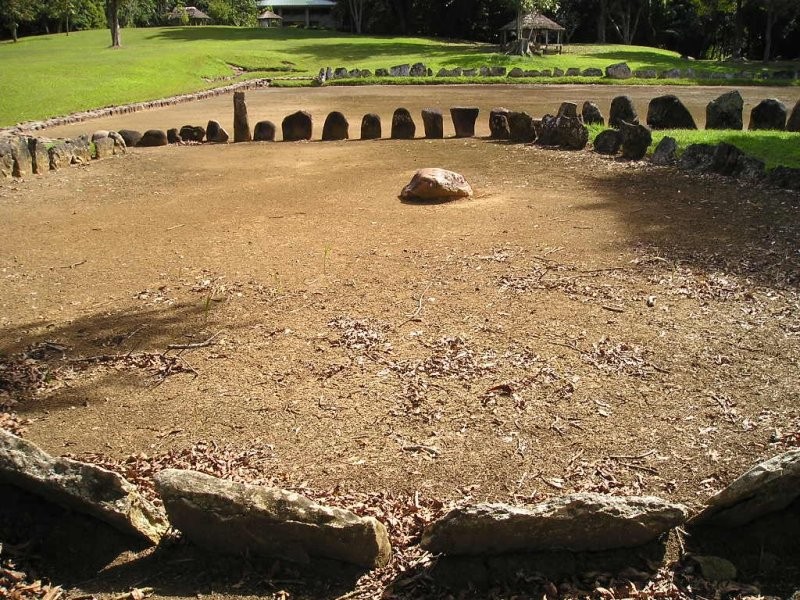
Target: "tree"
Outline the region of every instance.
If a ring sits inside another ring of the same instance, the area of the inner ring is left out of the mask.
[[[371,0],[348,0],[348,8],[352,20],[355,33],[360,34],[362,33],[362,28],[365,5],[369,4]]]
[[[510,53],[514,54],[525,55],[530,54],[530,46],[532,31],[529,34],[528,38],[523,39],[523,17],[531,13],[541,13],[547,10],[554,10],[558,4],[557,0],[511,0],[511,4],[516,11],[517,39]]]
[[[116,48],[121,47],[120,22],[119,16],[120,0],[107,0],[105,2],[107,23],[111,34],[112,44],[111,43],[112,48]]]
[[[618,0],[612,4],[612,9],[609,14],[609,18],[615,31],[616,31],[623,44],[629,45],[633,43],[633,39],[638,29],[640,19],[644,5],[643,0]]]
[[[769,61],[772,56],[773,38],[773,32],[776,24],[782,19],[791,20],[798,12],[798,5],[797,0],[761,0],[765,13],[765,21],[763,59],[764,62]]]
[[[18,29],[20,24],[26,22],[31,21],[37,16],[38,10],[38,2],[30,0],[0,0],[0,20],[4,26],[8,29],[12,36],[14,42],[18,42]]]

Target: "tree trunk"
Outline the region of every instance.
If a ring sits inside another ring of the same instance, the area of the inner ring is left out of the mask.
[[[766,16],[766,24],[764,40],[764,48],[763,61],[767,63],[770,59],[772,50],[772,35],[775,22],[775,10],[772,1],[768,1],[766,4],[767,15]]]
[[[743,56],[744,34],[743,0],[736,0],[735,17],[735,25],[734,42],[733,55],[738,58]]]
[[[112,47],[116,48],[121,46],[120,24],[119,19],[119,0],[107,0],[107,13],[108,25],[111,33]]]
[[[606,44],[607,12],[607,0],[599,0],[599,8],[597,18],[597,43],[602,44]]]
[[[355,33],[360,34],[362,33],[362,28],[364,5],[364,0],[348,0],[349,7],[353,23]]]
[[[12,21],[11,26],[11,30],[13,42],[17,43],[18,39],[18,34],[17,32],[18,28],[18,24]]]

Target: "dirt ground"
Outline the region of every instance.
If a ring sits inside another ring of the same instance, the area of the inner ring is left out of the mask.
[[[21,181],[0,183],[0,282],[0,357],[26,357],[27,370],[0,397],[28,424],[26,436],[53,454],[102,454],[113,459],[183,450],[203,441],[238,450],[258,448],[262,476],[310,488],[519,503],[580,490],[656,495],[696,506],[759,459],[787,450],[800,426],[798,363],[800,356],[800,196],[594,156],[473,139],[191,146],[132,150],[128,155]],[[337,89],[250,92],[251,121],[267,97],[282,109],[344,110],[348,117],[375,110],[387,119],[402,97],[410,108],[464,103],[462,88],[389,89]],[[474,198],[446,204],[405,204],[396,197],[416,169],[432,165],[461,172],[477,192]],[[160,126],[223,116],[230,98],[72,127],[78,129]],[[537,89],[475,87],[469,103],[526,108],[545,102]],[[721,91],[685,90],[696,108]],[[570,88],[562,99],[586,100],[583,88]],[[748,100],[772,94],[747,89]]]

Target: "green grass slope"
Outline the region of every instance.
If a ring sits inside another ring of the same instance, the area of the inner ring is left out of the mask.
[[[687,65],[675,53],[651,48],[616,46],[570,45],[564,55],[527,58],[505,56],[496,52],[496,47],[484,44],[416,38],[358,36],[338,32],[291,29],[250,29],[212,26],[139,29],[126,29],[122,31],[123,48],[110,49],[108,31],[100,30],[24,38],[17,43],[0,43],[0,126],[106,106],[153,99],[220,86],[235,80],[272,75],[312,76],[323,66],[369,69],[422,61],[433,69],[490,65],[520,66],[526,69],[603,67],[624,60],[634,69],[651,67],[661,69]],[[693,66],[707,70],[739,70],[743,67],[697,61]],[[245,70],[234,78],[232,64]]]

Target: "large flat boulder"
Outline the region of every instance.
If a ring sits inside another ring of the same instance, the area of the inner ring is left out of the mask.
[[[170,469],[158,473],[155,478],[157,489],[163,500],[172,524],[197,545],[213,551],[234,554],[247,553],[305,563],[316,557],[338,560],[368,568],[384,566],[390,559],[391,549],[386,527],[372,517],[360,517],[347,510],[320,505],[301,495],[281,489],[261,487],[224,480],[192,471]]]
[[[749,470],[709,500],[705,509],[692,519],[691,525],[706,525],[733,528],[746,524],[764,515],[785,509],[800,497],[800,448],[786,452],[760,463]]]
[[[471,187],[463,176],[458,173],[438,168],[425,168],[417,171],[410,182],[403,189],[400,195],[401,200],[448,200],[471,196],[473,192]]]
[[[157,543],[170,526],[163,513],[139,494],[135,486],[119,475],[97,466],[70,459],[50,456],[32,443],[0,429],[0,481],[21,488],[48,501],[101,520],[125,533]]]
[[[669,503],[657,497],[617,497],[591,493],[581,493],[552,499],[529,508],[520,508],[502,504],[478,504],[455,509],[426,528],[422,537],[421,546],[430,552],[457,555],[493,555],[517,552],[531,552],[557,550],[566,550],[578,552],[637,547],[655,540],[671,529],[684,523],[688,515],[688,509],[683,505]]]

